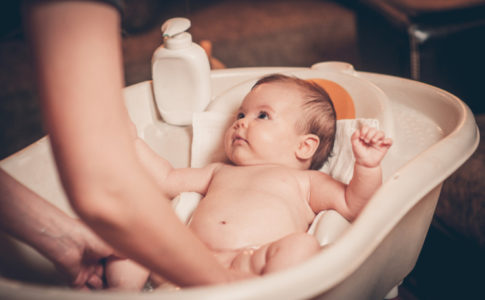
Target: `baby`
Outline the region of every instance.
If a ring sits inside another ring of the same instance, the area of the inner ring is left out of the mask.
[[[199,238],[209,247],[224,266],[259,275],[277,271],[299,263],[319,251],[320,247],[316,239],[306,232],[317,213],[323,210],[333,209],[350,221],[354,220],[370,198],[379,187],[382,181],[380,163],[393,141],[374,128],[363,127],[351,136],[352,149],[356,160],[352,180],[346,185],[319,171],[329,156],[333,146],[336,128],[335,111],[327,93],[316,84],[293,77],[275,74],[259,80],[244,99],[231,126],[225,131],[224,146],[229,163],[213,163],[201,168],[174,169],[167,161],[157,155],[139,139],[135,141],[139,156],[168,197],[173,198],[182,192],[197,192],[205,196],[194,212],[188,225]],[[128,260],[114,260],[107,265],[107,281],[112,288],[140,289],[148,277],[149,273]]]

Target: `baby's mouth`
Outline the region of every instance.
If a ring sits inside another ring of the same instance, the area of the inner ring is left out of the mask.
[[[235,134],[233,137],[233,144],[239,144],[246,143],[246,144],[248,143],[247,140],[238,134]]]

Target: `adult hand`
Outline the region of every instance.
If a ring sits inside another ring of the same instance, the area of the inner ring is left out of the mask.
[[[0,229],[31,246],[50,259],[61,272],[66,275],[70,284],[79,288],[103,288],[102,278],[103,274],[103,259],[109,256],[114,252],[82,222],[69,216],[53,205],[0,169]]]
[[[70,285],[76,288],[89,289],[100,289],[104,287],[103,279],[104,275],[104,262],[107,257],[113,254],[112,249],[86,226],[78,220],[74,220],[75,222],[71,231],[68,236],[58,238],[59,250],[65,249],[57,254],[52,259],[58,270],[68,276],[68,280]]]

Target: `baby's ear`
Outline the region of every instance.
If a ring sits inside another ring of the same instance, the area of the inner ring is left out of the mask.
[[[300,142],[296,151],[296,155],[298,159],[303,160],[311,159],[313,156],[318,147],[320,141],[319,140],[318,136],[314,134],[307,134],[301,136]]]

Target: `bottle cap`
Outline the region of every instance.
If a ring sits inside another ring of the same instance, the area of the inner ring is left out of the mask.
[[[182,18],[174,18],[167,20],[161,27],[161,29],[164,39],[165,48],[173,50],[185,48],[190,46],[192,42],[192,38],[189,32],[185,32],[190,28],[191,24],[190,19]]]
[[[161,27],[161,32],[162,30],[163,37],[172,37],[178,34],[182,33],[186,31],[190,28],[191,24],[190,20],[186,18],[172,18],[163,23]]]

